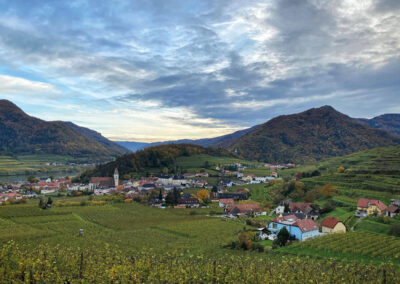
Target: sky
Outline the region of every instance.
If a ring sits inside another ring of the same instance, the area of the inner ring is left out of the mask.
[[[313,107],[329,105],[350,116],[370,118],[385,113],[400,113],[400,0],[267,0],[263,1],[241,0],[176,0],[108,1],[0,0],[0,99],[11,100],[29,114],[47,120],[60,120],[69,121],[98,131],[110,139],[149,142],[189,138],[195,139],[218,136],[265,122],[278,115],[300,112]]]

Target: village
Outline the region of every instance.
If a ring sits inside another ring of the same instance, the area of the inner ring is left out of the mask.
[[[219,172],[218,183],[208,183],[209,173],[204,171],[171,175],[164,174],[136,179],[121,179],[117,167],[114,172],[113,177],[91,177],[89,183],[74,183],[70,177],[59,178],[49,177],[44,179],[28,178],[29,181],[10,182],[0,184],[0,205],[6,205],[22,203],[29,199],[57,196],[82,196],[87,195],[100,198],[109,196],[119,198],[126,203],[137,202],[161,209],[168,207],[177,209],[198,208],[221,208],[223,213],[218,216],[224,218],[242,220],[246,225],[246,220],[259,218],[261,222],[255,223],[255,239],[261,241],[266,240],[275,241],[283,227],[288,233],[288,241],[301,241],[333,233],[345,233],[354,228],[349,228],[337,217],[327,216],[321,220],[321,213],[311,202],[293,202],[288,198],[272,209],[268,210],[251,200],[251,192],[246,186],[252,184],[268,184],[273,181],[282,179],[277,171],[281,169],[295,167],[291,164],[280,165],[270,164],[265,164],[271,171],[271,175],[262,177],[249,173],[240,172],[246,168],[238,163],[226,166],[218,165],[214,169]],[[372,216],[379,216],[394,217],[400,214],[400,200],[393,199],[387,207],[382,201],[362,198],[357,201],[357,209],[354,213],[354,216],[361,219]],[[233,166],[236,170],[232,171],[227,170]],[[236,185],[236,190],[230,190]]]

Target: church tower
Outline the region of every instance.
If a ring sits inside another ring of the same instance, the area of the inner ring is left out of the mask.
[[[115,168],[114,175],[114,181],[115,187],[118,187],[119,183],[119,175],[118,170],[119,169]]]

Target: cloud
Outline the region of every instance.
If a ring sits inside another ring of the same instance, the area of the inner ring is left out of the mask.
[[[85,1],[22,1],[0,2],[0,74],[21,79],[16,87],[6,80],[0,90],[0,95],[11,97],[17,94],[29,97],[29,88],[37,88],[34,92],[36,97],[57,91],[60,104],[74,106],[60,113],[56,105],[41,117],[55,120],[60,116],[100,130],[110,137],[128,137],[144,139],[199,137],[213,136],[260,123],[276,115],[300,111],[306,108],[329,104],[353,116],[369,116],[396,109],[395,105],[400,105],[398,75],[400,63],[399,1],[382,0],[368,1],[306,1],[284,0],[260,1],[124,1],[96,3],[96,7]],[[37,108],[40,101],[36,99],[33,106],[24,101],[25,109],[40,115]],[[124,123],[126,135],[117,131],[118,119]],[[166,133],[166,123],[175,130]],[[110,120],[101,119],[101,123],[94,118],[99,115]]]

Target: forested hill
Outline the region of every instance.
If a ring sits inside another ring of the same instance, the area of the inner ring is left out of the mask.
[[[400,136],[400,114],[385,114],[373,118],[371,119],[357,119],[360,121],[364,123],[365,123],[371,127],[388,131],[398,136]]]
[[[90,138],[75,130],[65,123],[60,121],[50,122],[35,118],[28,115],[10,101],[4,100],[0,100],[0,154],[51,154],[75,156],[92,156],[97,158],[110,157],[121,153]]]
[[[153,171],[151,172],[161,173],[163,168],[168,168],[169,172],[173,172],[177,157],[190,156],[201,154],[207,154],[213,156],[232,156],[227,150],[216,148],[204,148],[204,147],[191,144],[170,144],[166,145],[161,145],[148,148],[132,153],[121,156],[114,161],[97,166],[93,169],[87,171],[81,174],[78,178],[81,182],[88,182],[91,176],[112,176],[116,167],[118,168],[119,174],[122,176],[126,174],[143,174],[147,171]]]
[[[229,149],[236,152],[243,158],[268,162],[292,162],[296,163],[311,162],[329,157],[340,156],[376,147],[394,145],[400,142],[399,138],[385,131],[374,129],[337,111],[328,105],[320,108],[311,109],[298,114],[279,116],[257,127],[252,131],[239,138],[236,142],[229,146]]]

